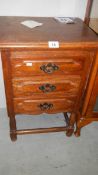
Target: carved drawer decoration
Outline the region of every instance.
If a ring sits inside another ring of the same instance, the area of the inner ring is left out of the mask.
[[[48,113],[52,113],[66,111],[64,112],[68,111],[72,111],[72,110],[74,106],[74,100],[73,102],[71,97],[70,99],[69,97],[64,99],[63,98],[47,99],[40,100],[40,99],[33,100],[29,98],[30,99],[14,99],[14,105],[15,113],[19,114],[23,113],[26,114],[30,113],[28,114],[33,114]]]
[[[43,52],[39,54],[39,52],[35,52],[35,54],[31,52],[27,54],[23,52],[24,53],[16,52],[16,54],[13,52],[12,51],[11,58],[12,76],[15,77],[15,76],[18,77],[22,76],[23,77],[36,75],[40,75],[44,76],[49,75],[55,75],[72,74],[78,74],[82,72],[83,70],[84,65],[85,61],[86,58],[89,57],[89,53],[87,52],[77,52],[71,51],[69,52],[67,51],[62,54],[61,52],[55,53],[56,52],[52,52],[53,55],[52,55],[48,52],[43,53]]]
[[[78,94],[79,85],[80,87],[81,77],[79,76],[68,76],[68,75],[64,78],[65,77],[58,78],[52,77],[52,79],[48,79],[48,81],[46,80],[46,76],[45,78],[40,77],[32,78],[22,78],[14,79],[12,80],[13,84],[13,93],[14,97],[31,96],[35,95],[39,97],[40,98],[48,97],[49,94],[57,95],[58,96],[60,94],[64,96],[64,94],[72,95],[76,96],[77,92]]]

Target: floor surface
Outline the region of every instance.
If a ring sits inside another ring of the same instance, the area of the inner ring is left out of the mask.
[[[83,128],[81,135],[81,137],[77,138],[73,136],[69,138],[66,136],[64,132],[58,133],[41,134],[31,135],[26,135],[18,136],[17,142],[11,142],[9,135],[9,128],[7,115],[5,110],[3,108],[0,112],[0,175],[98,175],[98,122],[89,125]],[[64,119],[62,114],[58,114],[54,115],[33,116],[17,116],[17,127],[21,129],[22,128],[30,126],[31,127],[43,127],[63,125],[64,123]]]

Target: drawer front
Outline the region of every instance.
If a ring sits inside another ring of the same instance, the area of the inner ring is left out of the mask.
[[[50,79],[47,80],[47,78],[38,77],[26,79],[27,78],[21,79],[13,79],[13,93],[14,97],[34,96],[42,98],[48,97],[49,99],[50,95],[57,96],[61,95],[63,96],[67,94],[70,95],[76,95],[78,92],[80,84],[81,78],[80,76],[66,76],[65,79],[63,79],[60,77],[59,79],[55,77],[52,80]]]
[[[14,110],[16,114],[34,114],[49,113],[64,112],[69,111],[69,112],[73,110],[74,105],[74,101],[72,99],[68,98],[69,99],[65,98],[67,99],[47,99],[49,100],[45,99],[41,100],[23,99],[14,99]]]
[[[61,53],[63,52],[52,52],[52,50],[49,54],[49,52],[36,52],[36,50],[34,54],[34,52],[26,52],[28,53],[22,52],[12,52],[11,55],[11,59],[12,75],[13,77],[24,76],[42,75],[58,75],[69,74],[70,71],[70,74],[78,74],[83,70],[84,64],[86,58],[89,57],[89,53],[87,52],[72,51],[68,52],[68,51]]]

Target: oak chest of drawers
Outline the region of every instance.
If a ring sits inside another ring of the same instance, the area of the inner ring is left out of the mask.
[[[93,64],[95,60],[98,46],[98,41],[96,36],[81,20],[75,19],[75,24],[63,24],[57,21],[53,18],[49,18],[13,17],[0,17],[0,24],[1,28],[0,33],[0,44],[3,67],[4,79],[6,96],[7,108],[9,118],[10,122],[10,135],[12,140],[16,140],[18,134],[40,133],[49,132],[62,131],[66,131],[67,136],[71,136],[74,131],[74,125],[79,117],[83,105],[84,99],[88,85],[89,81],[89,77],[92,70]],[[57,113],[63,111],[67,125],[60,127],[35,129],[17,130],[15,116],[18,114],[35,114],[48,113],[50,114]],[[32,29],[25,26],[20,23],[26,20],[32,20],[43,23],[43,25]],[[71,113],[70,117],[67,116],[67,112]],[[53,46],[51,48],[49,44],[52,42]]]

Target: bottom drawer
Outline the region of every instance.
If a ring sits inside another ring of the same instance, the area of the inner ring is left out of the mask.
[[[69,111],[69,112],[73,110],[74,104],[74,100],[67,98],[69,99],[49,99],[39,100],[23,99],[14,99],[14,106],[15,114],[33,114],[48,113],[53,113],[64,112]]]

